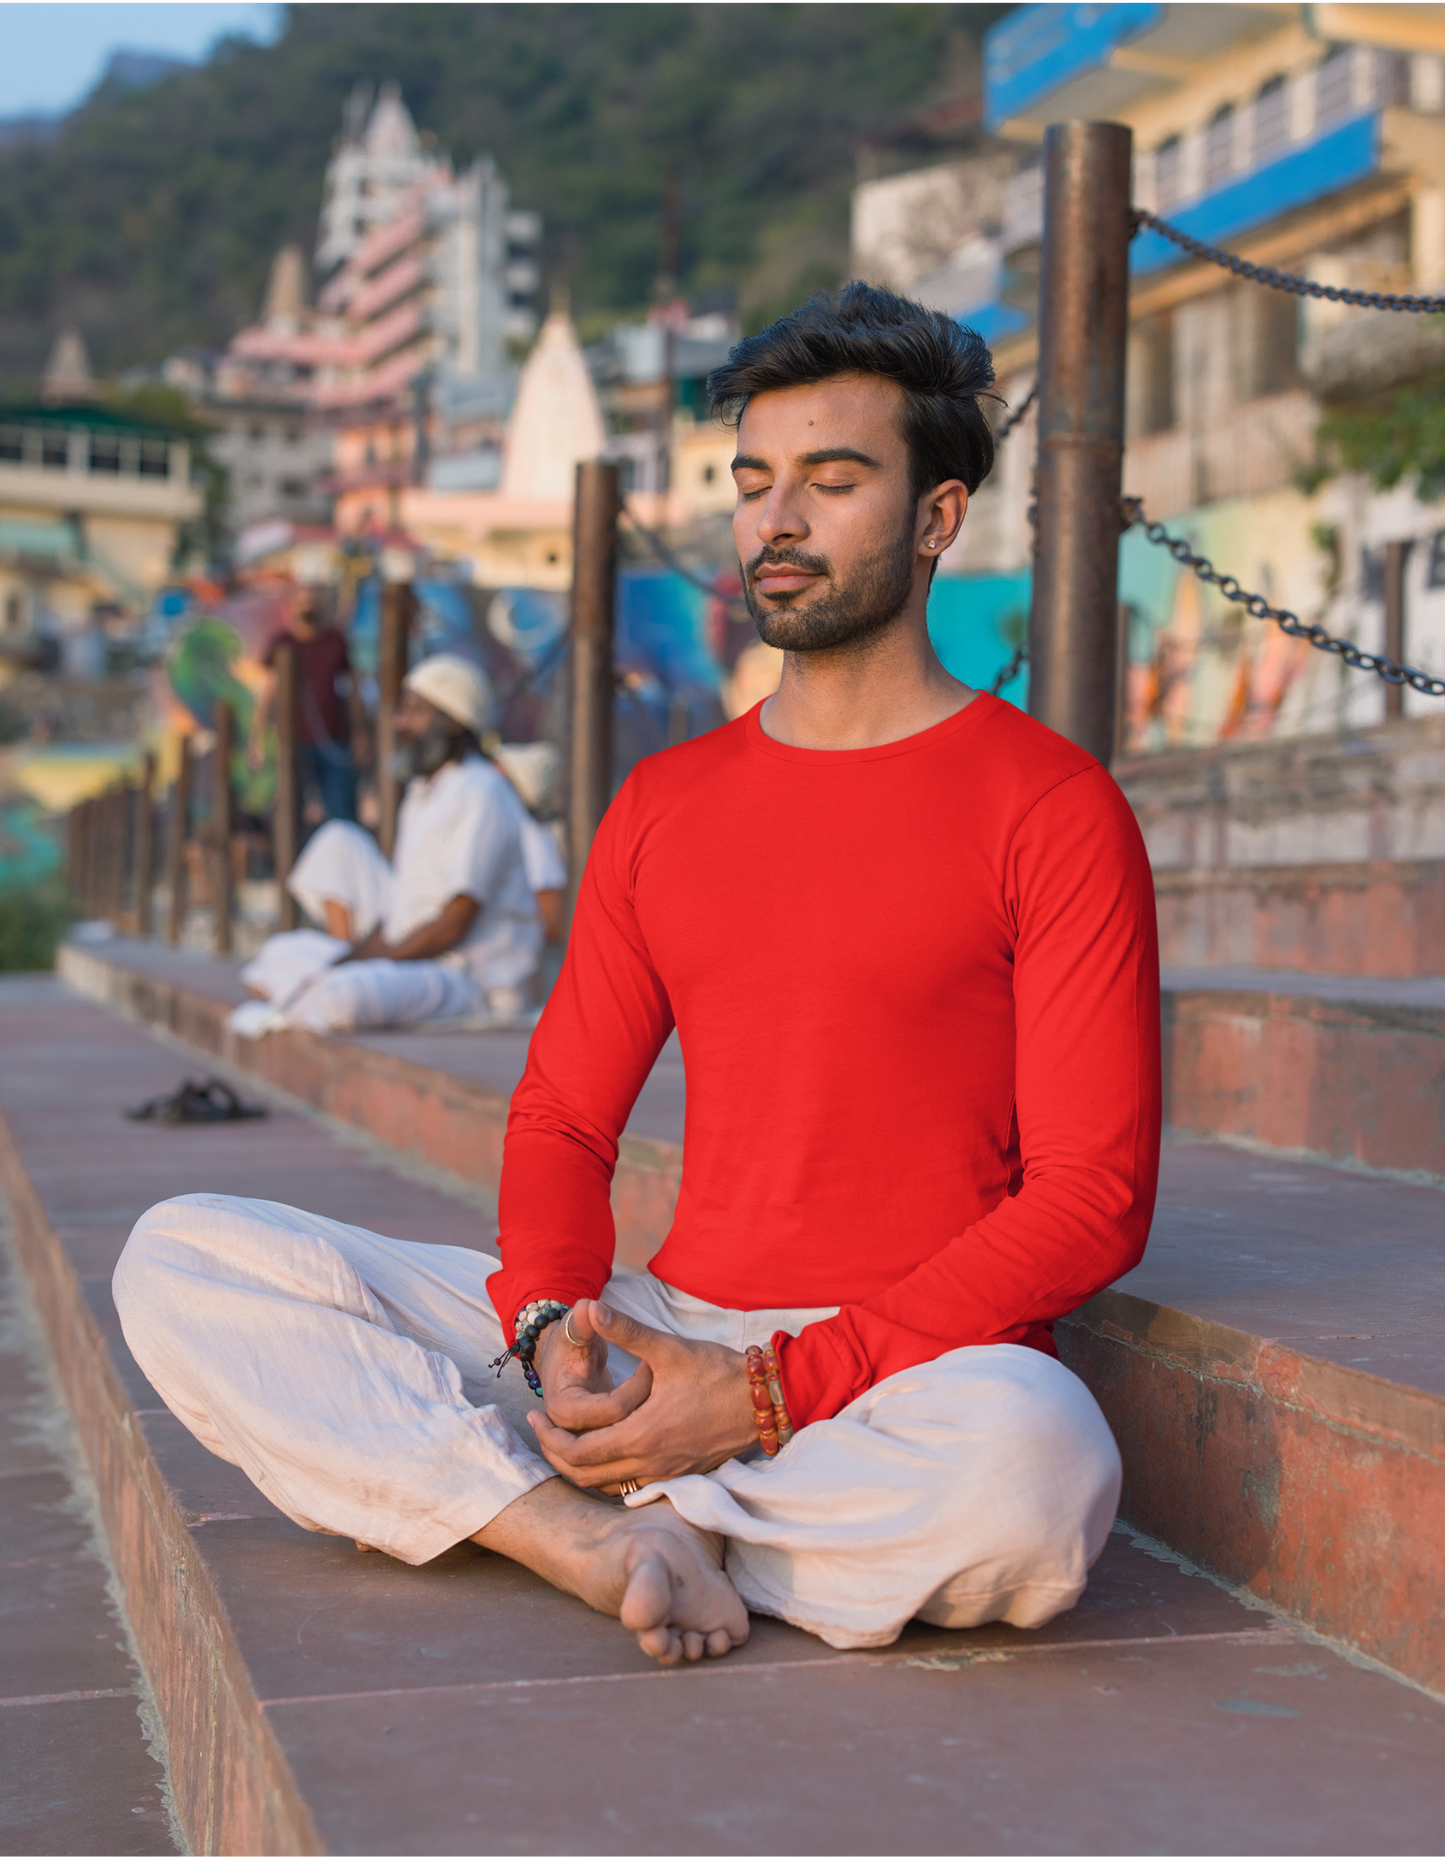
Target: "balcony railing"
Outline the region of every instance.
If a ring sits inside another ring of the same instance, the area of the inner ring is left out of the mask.
[[[1350,118],[1405,99],[1410,88],[1410,61],[1395,53],[1359,46],[1345,48],[1302,77],[1267,87],[1250,102],[1223,109],[1205,128],[1187,136],[1172,136],[1151,151],[1136,151],[1133,197],[1137,205],[1166,216],[1235,183],[1312,142]],[[1042,230],[1042,170],[1037,165],[1018,172],[1005,183],[1002,223],[1005,252],[1039,242]]]
[[[1308,143],[1349,118],[1405,99],[1408,88],[1408,62],[1396,53],[1358,46],[1345,48],[1302,77],[1264,90],[1248,105],[1224,109],[1203,130],[1164,142],[1156,150],[1135,155],[1134,203],[1163,216],[1223,188]]]
[[[9,423],[0,425],[0,464],[54,471],[77,471],[100,475],[167,479],[174,474],[171,443],[163,439],[147,439],[79,428]]]

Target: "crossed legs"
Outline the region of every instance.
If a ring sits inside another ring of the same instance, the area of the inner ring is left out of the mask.
[[[115,1297],[130,1348],[163,1400],[208,1448],[237,1465],[300,1526],[348,1535],[415,1565],[470,1536],[624,1621],[646,1652],[665,1661],[723,1651],[746,1638],[746,1608],[785,1618],[841,1647],[890,1643],[913,1615],[956,1627],[998,1619],[1035,1626],[1074,1604],[1111,1525],[1118,1492],[1118,1453],[1088,1390],[1056,1362],[1019,1347],[964,1349],[879,1384],[833,1419],[804,1428],[778,1460],[732,1460],[713,1473],[649,1486],[620,1508],[574,1491],[536,1455],[523,1414],[532,1401],[519,1374],[489,1372],[504,1340],[484,1287],[495,1260],[460,1248],[413,1245],[267,1201],[194,1194],[156,1206],[139,1221],[116,1271]],[[645,1322],[737,1345],[818,1312],[712,1310],[647,1278],[614,1279],[606,1298]]]

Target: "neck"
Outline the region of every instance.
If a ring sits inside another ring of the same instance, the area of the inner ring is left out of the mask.
[[[938,724],[965,708],[978,693],[943,669],[926,633],[926,587],[920,599],[917,588],[907,607],[890,626],[868,638],[825,651],[787,652],[779,690],[762,706],[761,721],[765,734],[784,744],[808,749],[843,750],[873,747],[904,739]]]

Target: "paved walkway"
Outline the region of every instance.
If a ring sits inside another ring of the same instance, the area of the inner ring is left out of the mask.
[[[204,1453],[162,1408],[123,1348],[109,1300],[108,1274],[133,1218],[157,1197],[201,1187],[288,1199],[414,1240],[480,1245],[490,1236],[471,1199],[396,1170],[385,1152],[286,1108],[264,1123],[175,1130],[127,1123],[120,1109],[173,1084],[197,1062],[49,983],[0,982],[0,1108],[52,1239],[72,1265],[158,1472],[174,1554],[198,1609],[213,1592],[214,1679],[163,1667],[186,1648],[158,1628],[164,1595],[140,1582],[129,1600],[159,1695],[234,1707],[215,1724],[175,1709],[172,1752],[178,1790],[197,1848],[293,1848],[247,1832],[247,1773],[290,1785],[318,1848],[347,1852],[610,1851],[1432,1852],[1445,1818],[1445,1708],[1404,1684],[1356,1664],[1185,1570],[1166,1552],[1116,1533],[1078,1610],[1041,1632],[909,1630],[892,1651],[840,1655],[792,1629],[761,1619],[745,1651],[709,1667],[665,1672],[645,1663],[618,1627],[509,1563],[465,1545],[418,1570],[294,1528],[233,1469]],[[1267,1165],[1279,1185],[1338,1187],[1341,1175]],[[73,1850],[166,1848],[113,1842],[105,1829]],[[1192,1242],[1181,1225],[1180,1255],[1161,1267],[1187,1270]],[[1300,1211],[1301,1235],[1320,1208]]]
[[[74,1430],[46,1372],[44,1344],[11,1252],[9,1230],[0,1230],[0,1852],[37,1854],[175,1852],[163,1794],[164,1769],[148,1749],[140,1713],[143,1684],[107,1586],[109,1569],[93,1530],[93,1492],[82,1469]]]

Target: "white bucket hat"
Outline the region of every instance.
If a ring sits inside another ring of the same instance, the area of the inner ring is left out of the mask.
[[[451,719],[462,724],[479,737],[488,730],[492,719],[494,699],[490,681],[479,665],[456,654],[442,653],[426,658],[406,675],[404,685]]]

